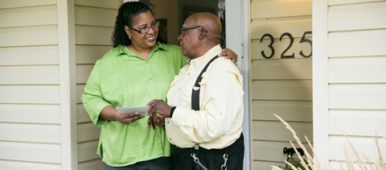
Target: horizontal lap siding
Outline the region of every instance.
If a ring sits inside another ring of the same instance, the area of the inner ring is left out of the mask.
[[[48,170],[57,170],[61,168],[61,165],[59,164],[53,164],[39,163],[23,162],[13,161],[1,160],[0,163],[2,169],[22,170],[28,169],[29,170],[43,170],[41,169]]]
[[[288,142],[288,139],[292,139],[292,135],[289,131],[285,133],[283,133],[283,129],[286,127],[281,122],[259,121],[257,121],[253,126],[254,131],[253,132],[254,137],[255,135],[255,140],[269,141],[272,140],[277,141]],[[291,126],[296,132],[299,137],[301,137],[308,136],[306,137],[312,136],[312,123],[308,122],[291,122]],[[281,160],[276,160],[279,161]]]
[[[59,70],[58,66],[43,66],[40,65],[36,66],[16,66],[0,67],[0,77],[2,77],[0,80],[0,84],[5,85],[16,84],[21,85],[21,84],[25,85],[32,84],[34,85],[39,84],[48,85],[46,84],[54,85],[59,83]]]
[[[311,9],[311,0],[303,0],[294,2],[290,1],[268,0],[252,0],[250,9],[251,21],[250,25],[251,59],[251,112],[252,152],[252,169],[270,170],[272,165],[276,166],[283,165],[286,156],[282,153],[284,147],[290,147],[289,140],[293,140],[292,135],[278,119],[273,115],[274,113],[280,116],[290,124],[297,132],[299,137],[304,140],[304,135],[312,140],[312,70],[311,66],[312,62],[311,58],[306,58],[300,55],[300,50],[305,54],[311,54],[311,45],[306,43],[301,43],[302,37],[307,39],[312,40],[312,34],[308,34],[304,37],[304,32],[312,30]],[[263,57],[262,52],[269,56],[274,48],[274,53],[271,59],[267,59]],[[293,54],[295,58],[284,59],[280,57],[283,55],[289,55]],[[291,35],[293,39],[293,43],[291,43],[287,33]],[[262,37],[267,34],[272,36],[272,41],[268,36]],[[268,47],[272,43],[272,48]]]
[[[360,31],[338,32],[330,32],[328,40],[329,41],[328,48],[329,48],[328,53],[330,57],[362,57],[379,56],[384,57],[386,50],[384,40],[386,37],[386,29],[381,29],[377,30],[364,30]]]
[[[61,138],[59,80],[57,12],[57,8],[56,1],[52,0],[20,1],[22,0],[1,0],[0,6],[0,95],[0,145],[0,169],[61,169]]]
[[[386,112],[385,110],[331,110],[330,113],[331,117],[330,126],[330,134],[346,134],[348,135],[353,134],[361,136],[368,136],[366,137],[375,136],[386,136],[386,130],[385,126]],[[347,118],[350,117],[350,119]]]
[[[0,12],[0,20],[5,22],[2,23],[2,27],[23,27],[30,26],[51,25],[56,25],[57,23],[57,16],[56,12],[57,8],[56,4],[51,4],[53,5],[44,6],[26,7],[16,8],[2,9]],[[9,18],[14,18],[13,20],[9,20]],[[24,14],[28,13],[28,15]],[[44,18],[44,20],[42,19],[40,18]]]
[[[338,160],[346,160],[345,152],[346,153],[347,152],[349,156],[355,157],[353,152],[356,152],[362,154],[367,157],[369,161],[378,161],[378,156],[379,158],[376,142],[374,138],[368,137],[370,138],[356,137],[340,137],[332,136],[329,140],[330,149],[330,153],[329,155],[331,160],[337,161]],[[381,140],[383,141],[379,141],[379,148],[380,154],[385,155],[386,155],[386,144],[385,140]],[[355,148],[349,148],[351,144]]]
[[[90,65],[92,68],[92,64],[98,59],[107,51],[110,49],[111,49],[111,45],[98,46],[88,45],[80,45],[76,46],[76,61],[78,65],[82,64],[86,65]],[[87,80],[83,80],[83,84],[85,81]]]
[[[0,9],[18,8],[31,7],[44,6],[53,5],[57,5],[56,0],[36,0],[32,1],[18,0],[2,0],[1,3]]]
[[[79,170],[92,170],[103,169],[103,165],[100,159],[96,153],[99,136],[99,130],[90,120],[81,103],[81,94],[83,93],[83,89],[96,60],[112,48],[112,42],[111,38],[113,31],[115,19],[118,9],[122,1],[121,0],[107,1],[81,0],[75,0],[75,35],[76,51],[75,49],[76,57],[76,76],[76,89],[78,132],[78,166]]]
[[[47,143],[51,143],[60,144],[60,126],[58,125],[40,124],[29,124],[9,123],[1,123],[0,126],[1,131],[0,134],[0,140],[6,141],[25,142],[25,141],[32,142]]]
[[[386,2],[378,0],[349,0],[343,1],[329,0],[328,25],[328,55],[329,59],[328,66],[328,77],[329,89],[328,94],[329,102],[329,160],[334,167],[345,166],[345,162],[346,158],[344,154],[348,150],[351,142],[357,152],[361,153],[368,157],[370,161],[377,161],[378,157],[375,142],[373,136],[386,136],[386,111],[386,80],[385,76],[386,70]],[[385,140],[380,140],[380,149],[383,155],[386,155],[386,144]]]
[[[58,66],[58,49],[57,45],[39,45],[41,46],[21,47],[8,47],[0,48],[0,66],[30,66],[49,65],[53,66],[54,65]]]
[[[288,146],[287,142],[267,141],[261,141],[255,140],[257,141],[253,141],[252,147],[254,151],[253,154],[254,155],[253,157],[254,163],[257,163],[261,161],[265,161],[280,162],[283,160],[285,160],[285,155],[282,154],[282,152],[278,152],[279,150],[282,151],[284,147]],[[264,167],[264,169],[270,168],[268,167]],[[271,165],[276,165],[277,167],[277,164],[273,164]]]
[[[312,101],[292,101],[284,100],[280,101],[278,100],[274,101],[270,100],[263,101],[265,100],[253,100],[252,103],[252,111],[253,109],[254,113],[252,116],[252,120],[268,120],[272,121],[278,119],[271,113],[275,113],[285,120],[290,121],[303,121],[303,122],[312,120]]]
[[[61,149],[60,145],[56,144],[38,143],[15,142],[13,141],[0,141],[0,150],[3,152],[0,152],[0,159],[3,160],[18,162],[18,161],[25,162],[30,162],[32,166],[36,166],[33,164],[39,164],[43,163],[50,164],[60,164],[61,159],[60,156]],[[4,165],[0,165],[1,167]],[[9,168],[12,169],[14,168]]]
[[[0,104],[0,119],[2,122],[23,123],[31,123],[38,124],[36,123],[49,124],[59,124],[60,120],[59,112],[60,108],[60,106],[55,104],[51,105],[50,105],[27,103],[25,104],[17,103],[15,104]]]

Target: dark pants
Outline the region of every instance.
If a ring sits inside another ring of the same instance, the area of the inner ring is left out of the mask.
[[[222,149],[212,149],[208,150],[200,147],[198,149],[190,148],[179,148],[173,145],[172,156],[172,162],[173,170],[203,170],[206,168],[209,170],[218,170],[222,169],[222,165],[226,166],[227,170],[242,170],[243,168],[244,145],[243,134],[232,144],[226,148]],[[195,162],[192,157],[192,154],[196,155],[200,163]],[[227,155],[227,161],[224,160],[224,155]],[[201,167],[204,166],[205,168]]]
[[[163,158],[159,158],[147,161],[139,162],[135,164],[130,165],[121,167],[113,167],[108,165],[104,163],[104,170],[171,170],[171,159],[168,157],[161,157]]]

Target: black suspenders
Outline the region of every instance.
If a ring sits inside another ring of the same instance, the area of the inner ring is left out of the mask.
[[[202,79],[202,74],[206,71],[208,67],[213,61],[219,57],[220,56],[216,56],[210,60],[203,69],[199,75],[192,90],[191,105],[192,109],[198,111],[200,108],[199,100],[200,98],[200,85],[199,83]]]

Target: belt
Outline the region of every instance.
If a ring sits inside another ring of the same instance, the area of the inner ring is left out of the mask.
[[[172,145],[172,148],[173,154],[184,152],[189,152],[189,153],[193,151],[195,152],[210,153],[215,153],[222,154],[229,150],[231,150],[241,144],[242,146],[243,144],[243,134],[241,133],[240,137],[233,143],[227,147],[220,149],[208,149],[201,147],[200,146],[196,144],[194,147],[188,148],[180,148],[174,145]]]

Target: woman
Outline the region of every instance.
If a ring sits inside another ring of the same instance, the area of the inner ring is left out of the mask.
[[[92,122],[101,128],[97,154],[103,159],[105,169],[143,169],[160,170],[170,169],[170,145],[167,141],[164,128],[160,127],[149,128],[147,124],[148,116],[144,117],[133,113],[129,114],[121,112],[114,108],[121,107],[142,107],[146,106],[147,102],[153,99],[165,99],[170,83],[178,72],[186,63],[186,59],[182,54],[179,46],[164,44],[157,42],[159,24],[155,18],[154,14],[150,8],[145,4],[140,2],[128,2],[121,5],[116,20],[113,38],[114,48],[109,51],[100,59],[96,63],[91,72],[83,93],[82,98],[83,104]]]

